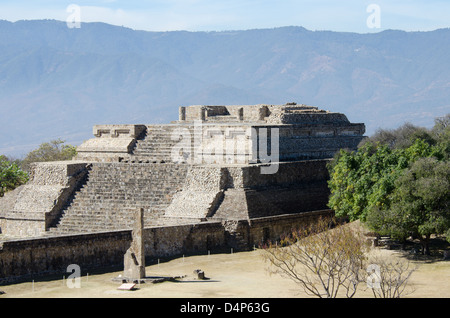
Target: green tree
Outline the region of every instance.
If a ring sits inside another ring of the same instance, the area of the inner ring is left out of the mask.
[[[428,253],[428,243],[430,235],[447,232],[447,237],[450,241],[450,232],[448,228],[448,213],[442,212],[448,210],[448,198],[449,194],[447,174],[450,150],[450,114],[436,119],[434,127],[430,130],[406,124],[395,130],[380,130],[372,137],[361,143],[358,150],[353,152],[341,150],[329,166],[330,175],[329,186],[331,193],[328,205],[340,217],[347,217],[352,221],[359,219],[367,224],[378,233],[404,239],[412,234],[420,238],[422,242],[424,253]]]
[[[59,139],[41,144],[38,149],[29,152],[22,162],[23,169],[29,171],[30,164],[34,162],[59,161],[70,160],[77,154],[76,147],[71,145],[65,144],[65,141]]]
[[[28,181],[28,174],[19,167],[17,163],[11,162],[4,156],[0,156],[0,197],[2,197],[6,191],[12,190]]]
[[[367,220],[368,225],[379,232],[390,235],[399,239],[403,239],[411,235],[419,239],[422,245],[422,250],[423,254],[429,254],[429,241],[432,234],[447,234],[447,239],[450,239],[450,161],[439,161],[434,158],[421,158],[414,162],[410,168],[404,170],[402,174],[395,182],[395,189],[390,196],[390,207],[386,209],[375,209],[369,213]]]
[[[379,129],[375,132],[373,136],[366,138],[360,143],[360,147],[369,142],[376,144],[380,144],[387,145],[391,149],[404,149],[410,147],[414,143],[416,139],[421,139],[432,145],[436,144],[436,140],[435,136],[432,132],[427,129],[422,127],[416,126],[410,123],[406,123],[401,126],[395,129]]]
[[[416,139],[412,145],[407,148],[391,149],[387,144],[374,144],[368,141],[357,151],[350,152],[342,149],[329,166],[330,176],[328,183],[331,193],[328,206],[335,211],[338,217],[348,217],[352,221],[359,219],[365,222],[369,212],[375,209],[387,210],[390,205],[390,196],[395,188],[395,181],[410,164],[420,158],[427,157],[435,157],[442,160],[445,156],[440,146],[432,145],[421,139]]]

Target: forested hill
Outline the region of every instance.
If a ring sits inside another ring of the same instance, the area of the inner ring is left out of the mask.
[[[179,105],[204,104],[245,104],[297,102],[345,113],[352,122],[365,122],[369,135],[379,128],[397,127],[406,121],[419,125],[432,127],[434,118],[450,112],[450,29],[422,32],[386,31],[378,33],[362,34],[325,31],[310,31],[300,27],[218,32],[188,32],[184,31],[156,32],[139,31],[100,23],[82,23],[80,28],[68,28],[65,22],[48,20],[14,22],[0,21],[0,154],[21,156],[41,143],[52,139],[61,138],[75,145],[91,137],[93,124],[116,123],[164,123],[177,119]]]

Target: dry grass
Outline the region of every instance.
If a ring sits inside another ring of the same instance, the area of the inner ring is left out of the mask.
[[[155,284],[141,284],[135,291],[122,291],[117,289],[120,284],[111,280],[123,273],[119,271],[99,274],[83,274],[81,281],[81,288],[68,288],[66,282],[61,279],[19,283],[0,287],[5,293],[0,298],[19,298],[23,297],[36,298],[141,298],[304,298],[308,297],[295,282],[277,275],[269,275],[267,268],[268,264],[263,261],[261,249],[248,252],[201,255],[174,259],[147,266],[146,271],[147,276],[187,276],[176,282],[166,282]],[[422,298],[450,298],[450,261],[443,261],[439,258],[411,260],[419,267],[411,276],[410,282],[415,292],[405,297]],[[364,298],[371,298],[372,294],[370,289],[363,285],[358,290],[355,297]],[[392,257],[405,257],[404,251],[382,249],[382,252]],[[201,281],[194,279],[193,270],[202,269],[208,279]]]

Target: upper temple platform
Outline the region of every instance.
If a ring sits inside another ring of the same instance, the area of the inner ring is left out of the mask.
[[[93,131],[95,138],[85,141],[78,149],[78,160],[98,162],[166,162],[202,164],[250,164],[266,162],[261,154],[261,150],[276,153],[277,156],[269,161],[286,161],[331,158],[341,147],[354,150],[364,137],[365,127],[364,123],[350,123],[345,114],[319,109],[318,107],[289,103],[282,105],[271,105],[267,104],[218,106],[198,105],[179,107],[179,119],[168,124],[148,125],[95,125]]]
[[[280,105],[190,106],[179,108],[179,118],[171,123],[155,125],[132,124],[128,125],[96,125],[93,129],[93,138],[85,141],[77,149],[78,155],[71,161],[33,164],[29,182],[13,191],[0,200],[0,229],[3,234],[21,237],[55,233],[76,233],[128,228],[134,223],[131,213],[137,208],[144,208],[147,226],[182,224],[207,221],[244,220],[327,209],[328,193],[327,176],[327,162],[342,148],[354,150],[363,138],[364,124],[350,123],[344,114],[326,111],[311,106],[290,104]]]
[[[301,124],[305,125],[312,124],[314,125],[321,124],[346,125],[351,124],[343,113],[337,113],[319,109],[318,107],[305,105],[298,105],[295,103],[288,103],[284,105],[270,105],[266,104],[250,105],[240,105],[218,106],[203,105],[183,106],[179,108],[179,123],[187,122],[192,122],[198,120],[204,121],[206,123],[245,123],[272,124]]]

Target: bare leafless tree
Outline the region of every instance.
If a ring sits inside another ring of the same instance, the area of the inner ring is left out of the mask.
[[[338,225],[334,219],[324,218],[306,225],[296,230],[276,243],[270,243],[265,246],[263,256],[269,264],[269,272],[283,275],[297,282],[307,294],[323,298],[335,298],[344,291],[345,296],[350,298],[354,296],[360,283],[364,276],[366,261],[366,252],[369,248],[363,235],[356,229],[348,225]],[[330,225],[334,226],[330,230]]]
[[[400,298],[401,296],[405,296],[414,292],[414,288],[409,283],[410,277],[417,268],[413,263],[406,259],[382,253],[382,251],[375,251],[370,254],[368,261],[369,263],[367,270],[367,285],[372,291],[375,298]]]

